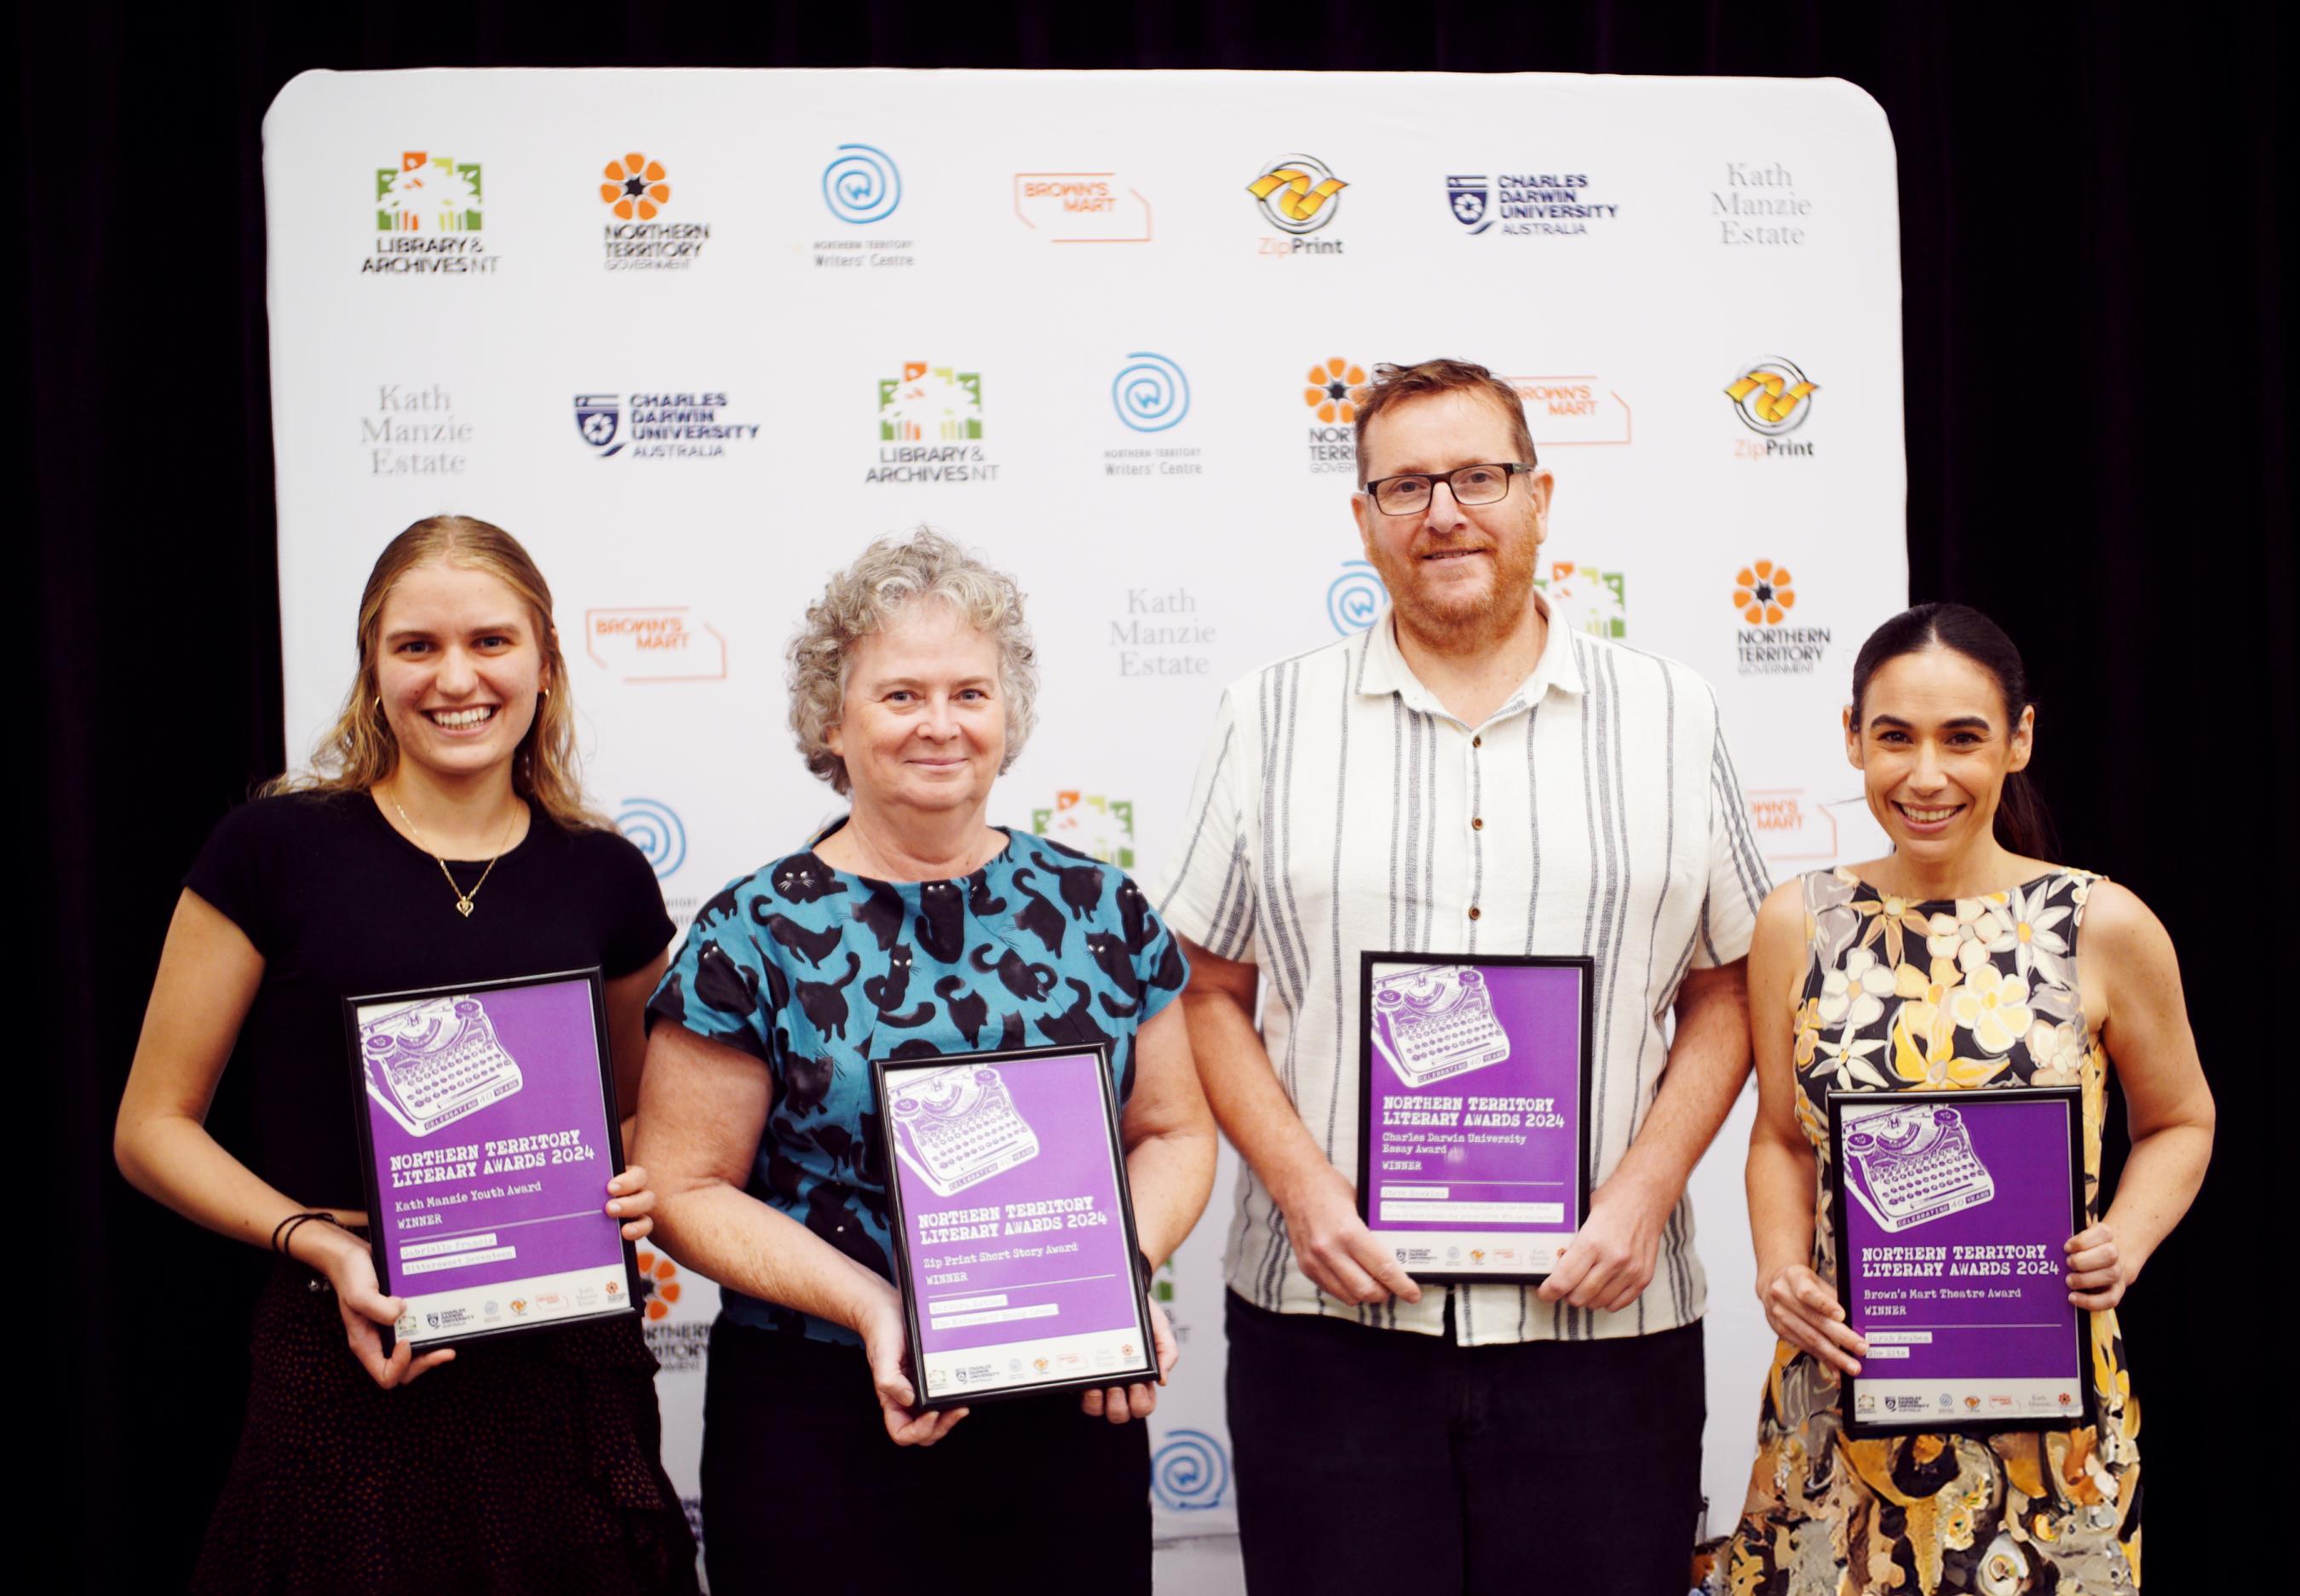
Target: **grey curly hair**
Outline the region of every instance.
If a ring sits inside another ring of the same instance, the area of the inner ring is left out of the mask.
[[[847,569],[832,576],[822,596],[808,607],[804,622],[789,644],[790,724],[808,769],[843,795],[851,789],[845,762],[829,746],[826,735],[840,721],[854,644],[863,636],[880,630],[910,603],[938,598],[996,644],[999,654],[999,686],[1006,713],[1006,741],[1002,774],[1017,758],[1034,725],[1038,678],[1033,645],[1023,613],[1023,595],[1013,580],[933,528],[921,525],[905,540],[888,536],[875,540]]]

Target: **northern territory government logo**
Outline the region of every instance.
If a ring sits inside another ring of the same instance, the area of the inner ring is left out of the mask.
[[[1620,570],[1609,571],[1572,561],[1551,561],[1546,575],[1537,576],[1535,584],[1546,596],[1553,621],[1591,636],[1615,640],[1624,639],[1627,632],[1626,576]]]
[[[1092,243],[1150,243],[1154,236],[1151,202],[1117,173],[1110,171],[1030,171],[1013,174],[1013,209],[1017,220],[1044,241],[1057,244]]]
[[[501,258],[488,254],[483,236],[484,196],[481,165],[429,152],[403,152],[397,166],[372,169],[376,229],[372,253],[362,262],[362,274],[411,275],[483,275],[495,271]]]
[[[1158,353],[1144,351],[1127,353],[1111,379],[1110,400],[1116,419],[1133,434],[1145,435],[1126,445],[1104,449],[1104,475],[1116,479],[1203,476],[1202,448],[1172,435],[1190,412],[1191,393],[1188,376],[1177,362]]]
[[[596,457],[663,461],[724,458],[729,451],[757,440],[760,424],[732,419],[727,393],[706,391],[634,391],[627,396],[614,393],[579,394],[572,399],[576,431]]]
[[[1342,254],[1343,240],[1335,237],[1315,238],[1309,237],[1329,227],[1338,216],[1340,194],[1349,185],[1316,157],[1298,154],[1281,156],[1262,165],[1246,188],[1257,203],[1262,219],[1283,235],[1259,238],[1257,254],[1279,258],[1302,254]]]
[[[596,193],[607,216],[604,228],[604,269],[612,271],[689,270],[696,263],[711,235],[710,223],[684,217],[668,220],[675,192],[663,162],[633,150],[607,161],[603,169]]]
[[[1798,594],[1789,569],[1761,558],[1737,570],[1730,595],[1740,621],[1736,639],[1738,670],[1743,675],[1812,675],[1827,651],[1832,636],[1827,627],[1792,624]]]
[[[1502,173],[1446,176],[1447,210],[1467,236],[1538,237],[1580,237],[1619,218],[1619,204],[1595,199],[1590,178],[1585,173]]]
[[[878,383],[878,461],[866,472],[865,483],[970,482],[996,480],[999,466],[986,457],[982,374],[926,362],[904,362],[899,377],[879,378]]]
[[[1355,423],[1358,396],[1369,379],[1364,366],[1335,355],[1314,363],[1308,371],[1304,386],[1298,389],[1302,403],[1310,411],[1313,423],[1308,429],[1308,470],[1318,474],[1352,473],[1355,471]]]
[[[635,1255],[640,1277],[646,1340],[663,1373],[698,1373],[704,1369],[712,1316],[706,1307],[702,1312],[688,1296],[690,1285],[672,1259],[642,1245]]]
[[[1033,809],[1030,815],[1033,834],[1054,841],[1098,860],[1128,870],[1135,865],[1134,803],[1075,790],[1058,791],[1052,807]]]
[[[914,241],[888,227],[904,198],[903,179],[895,157],[877,146],[861,142],[838,145],[820,176],[821,199],[833,222],[846,232],[813,240],[812,255],[817,269],[864,270],[909,268],[915,263]]]
[[[1736,439],[1736,458],[1812,457],[1814,445],[1809,440],[1793,440],[1787,436],[1801,428],[1812,415],[1812,397],[1820,388],[1796,364],[1779,357],[1770,357],[1745,367],[1723,390],[1744,425],[1759,437]]]

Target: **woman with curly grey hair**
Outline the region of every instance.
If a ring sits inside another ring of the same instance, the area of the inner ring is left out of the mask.
[[[1045,1044],[1108,1043],[1144,1267],[1164,1260],[1200,1215],[1212,1185],[1216,1143],[1177,998],[1188,976],[1181,950],[1120,869],[988,819],[991,790],[1033,727],[1037,668],[1016,584],[940,534],[922,528],[905,539],[881,538],[829,582],[791,644],[791,725],[808,769],[851,801],[845,819],[705,902],[654,998],[637,1155],[654,1173],[659,1244],[723,1287],[711,1343],[703,1473],[708,1570],[713,1591],[896,1588],[912,1570],[869,1550],[923,1504],[996,1499],[1022,1509],[969,1517],[971,1549],[1016,1587],[1149,1592],[1148,1451],[1144,1426],[1156,1388],[1144,1382],[968,1409],[919,1412],[893,1265],[870,1061]],[[1176,1359],[1172,1334],[1152,1303],[1160,1378]]]

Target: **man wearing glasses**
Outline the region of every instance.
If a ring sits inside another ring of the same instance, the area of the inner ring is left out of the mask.
[[[1157,902],[1193,964],[1186,1011],[1208,1098],[1246,1163],[1227,1252],[1228,1398],[1247,1583],[1254,1596],[1366,1589],[1398,1596],[1493,1592],[1682,1594],[1698,1512],[1704,1286],[1683,1186],[1747,1072],[1746,952],[1767,884],[1710,687],[1685,667],[1555,625],[1534,582],[1553,495],[1514,391],[1479,365],[1435,361],[1378,371],[1357,400],[1355,522],[1391,604],[1368,632],[1248,675],[1224,694]],[[1595,968],[1588,1216],[1544,1284],[1417,1285],[1355,1214],[1360,960],[1363,950],[1589,956]]]

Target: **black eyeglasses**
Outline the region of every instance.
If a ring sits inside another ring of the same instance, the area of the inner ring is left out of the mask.
[[[1404,515],[1420,512],[1430,503],[1436,482],[1446,482],[1457,503],[1467,508],[1500,502],[1509,494],[1512,477],[1538,470],[1535,466],[1520,462],[1471,464],[1443,474],[1404,474],[1370,481],[1363,489],[1385,514]]]

